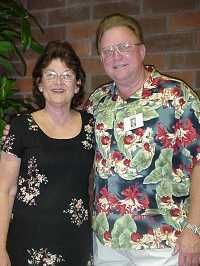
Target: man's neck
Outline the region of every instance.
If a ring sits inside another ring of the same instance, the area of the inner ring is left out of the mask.
[[[145,68],[138,74],[137,79],[131,80],[128,84],[127,82],[121,83],[116,83],[117,87],[118,87],[120,96],[125,99],[131,96],[133,93],[142,88],[149,75],[149,72],[146,71]]]

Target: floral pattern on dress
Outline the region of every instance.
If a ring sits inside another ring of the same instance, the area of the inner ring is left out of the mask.
[[[36,124],[31,115],[30,115],[27,117],[28,125],[29,130],[34,131],[38,131],[39,130],[39,126]]]
[[[42,249],[36,250],[32,248],[32,249],[29,250],[29,248],[27,251],[29,255],[28,261],[28,265],[32,265],[37,266],[35,265],[43,266],[47,266],[52,265],[50,266],[55,266],[62,262],[66,262],[65,261],[62,256],[62,255],[53,254],[48,251],[48,249],[40,248]]]
[[[13,134],[11,135],[9,135],[5,140],[3,143],[3,145],[2,150],[7,153],[11,153],[13,148],[15,137],[15,135]]]
[[[89,150],[91,150],[93,147],[93,136],[94,128],[93,119],[90,119],[88,124],[84,126],[85,136],[86,134],[86,139],[83,141],[82,142],[84,149]]]
[[[79,227],[86,221],[88,221],[88,211],[89,210],[85,209],[83,200],[81,199],[79,199],[73,198],[69,205],[67,209],[63,211],[63,213],[68,214],[72,223]]]
[[[90,255],[90,258],[87,263],[86,266],[94,266],[94,259],[92,255]]]
[[[17,198],[21,201],[28,205],[32,206],[33,205],[37,205],[36,203],[36,199],[40,194],[40,187],[42,183],[47,184],[48,181],[46,176],[43,174],[39,173],[39,171],[36,158],[34,156],[28,160],[28,172],[26,177],[19,176],[19,186]]]

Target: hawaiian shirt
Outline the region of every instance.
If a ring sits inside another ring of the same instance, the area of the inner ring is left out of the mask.
[[[189,194],[191,179],[191,172],[194,165],[200,158],[200,101],[194,93],[184,82],[161,74],[152,66],[145,66],[151,74],[142,88],[133,93],[126,101],[120,97],[115,83],[109,83],[97,89],[89,98],[88,111],[94,115],[96,140],[95,175],[94,185],[95,189],[95,200],[94,207],[93,228],[101,243],[115,248],[136,249],[174,247],[177,238],[180,234],[185,221],[190,203]],[[140,117],[139,124],[126,127],[125,123],[127,119]]]

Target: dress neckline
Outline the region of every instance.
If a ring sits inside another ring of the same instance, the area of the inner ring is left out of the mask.
[[[35,120],[32,114],[33,113],[28,114],[28,115],[32,122],[38,129],[38,130],[40,133],[42,135],[50,140],[59,141],[68,141],[77,139],[80,136],[83,129],[83,121],[82,112],[78,111],[77,111],[79,114],[81,118],[81,128],[79,132],[74,136],[70,138],[55,138],[51,137],[45,132],[44,131]]]

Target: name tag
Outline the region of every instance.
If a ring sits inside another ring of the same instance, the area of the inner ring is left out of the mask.
[[[143,118],[143,113],[138,113],[138,114],[130,116],[124,119],[124,130],[127,131],[141,127],[144,125]]]

